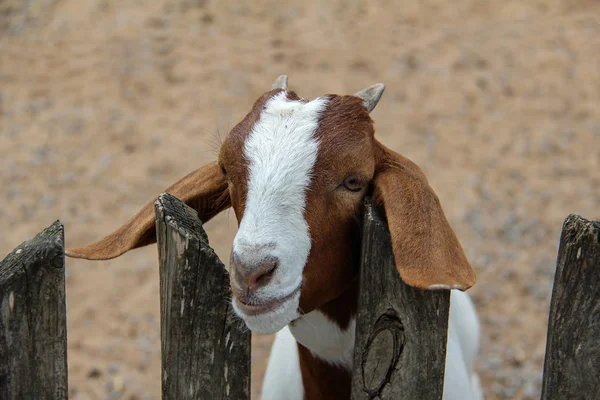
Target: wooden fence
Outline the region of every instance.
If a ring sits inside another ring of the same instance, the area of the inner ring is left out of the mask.
[[[223,265],[211,248],[196,212],[171,195],[162,194],[156,203],[156,219],[160,268],[160,295],[163,399],[250,399],[250,332],[233,315],[228,301],[229,285]],[[352,390],[352,399],[442,399],[449,304],[449,291],[421,291],[406,286],[396,274],[387,226],[379,211],[366,200],[364,209],[362,255]],[[32,239],[22,244],[0,263],[0,397],[10,399],[67,399],[66,325],[63,228],[58,221]],[[571,214],[564,222],[550,311],[542,399],[600,399],[600,222],[592,222]]]

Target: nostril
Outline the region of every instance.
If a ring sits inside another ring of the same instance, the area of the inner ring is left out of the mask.
[[[230,270],[233,280],[239,289],[246,291],[256,290],[263,286],[266,286],[272,279],[278,267],[279,259],[273,256],[262,257],[257,261],[243,260],[237,252],[232,252],[230,266]],[[245,258],[252,258],[247,255]]]
[[[277,259],[267,259],[258,264],[251,265],[247,264],[237,263],[232,264],[233,266],[233,272],[235,281],[240,288],[245,288],[252,291],[266,285],[270,282],[274,275],[278,265]]]
[[[277,265],[275,262],[266,263],[266,265],[262,266],[260,271],[258,271],[255,283],[256,286],[263,286],[267,284],[272,278],[275,272]]]
[[[255,268],[253,268],[250,274],[249,273],[246,280],[245,278],[247,284],[250,288],[255,289],[264,286],[269,283],[273,276],[276,270],[278,263],[274,260],[265,260],[259,265]]]

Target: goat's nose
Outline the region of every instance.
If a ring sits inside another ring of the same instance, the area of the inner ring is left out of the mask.
[[[246,288],[252,291],[260,288],[268,284],[272,278],[278,266],[278,259],[274,257],[269,257],[258,263],[254,263],[251,265],[241,262],[239,257],[234,254],[232,257],[231,262],[232,271],[237,284],[242,288]]]

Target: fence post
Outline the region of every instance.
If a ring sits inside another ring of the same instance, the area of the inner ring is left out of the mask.
[[[449,310],[449,291],[426,291],[412,288],[403,283],[396,270],[389,231],[385,220],[370,200],[366,199],[364,208],[358,309],[352,385],[352,399],[405,399],[438,400],[442,398]]]
[[[557,261],[557,268],[554,283],[549,318],[541,400],[562,399],[600,399],[600,221],[589,221],[576,215],[568,215],[563,225]]]
[[[228,276],[223,265],[211,247],[196,212],[172,195],[162,194],[155,203],[157,235],[160,266],[160,294],[162,361],[162,400],[211,399],[250,399],[250,333],[234,315],[229,301],[230,293]]]
[[[64,237],[62,224],[58,220],[48,228],[36,235],[34,239],[24,242],[0,263],[0,397],[11,399],[67,399],[68,394],[67,375],[67,349],[64,253]]]

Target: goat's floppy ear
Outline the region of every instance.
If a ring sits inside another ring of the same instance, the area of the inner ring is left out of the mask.
[[[170,187],[166,191],[182,200],[191,207],[198,211],[199,217],[204,223],[217,214],[231,205],[227,189],[228,185],[226,179],[223,175],[220,168],[215,161],[189,174]],[[154,205],[156,198],[145,206],[128,222],[113,233],[90,245],[79,248],[66,250],[66,255],[75,258],[82,258],[92,260],[103,260],[115,258],[132,249],[151,244],[156,242],[155,223],[155,212]]]
[[[429,185],[425,176],[418,166],[411,161],[376,142],[376,167],[373,196],[375,204],[384,207],[391,236],[393,251],[398,272],[406,284],[423,289],[455,289],[466,290],[475,283],[475,275],[454,232],[447,221],[437,196]]]

